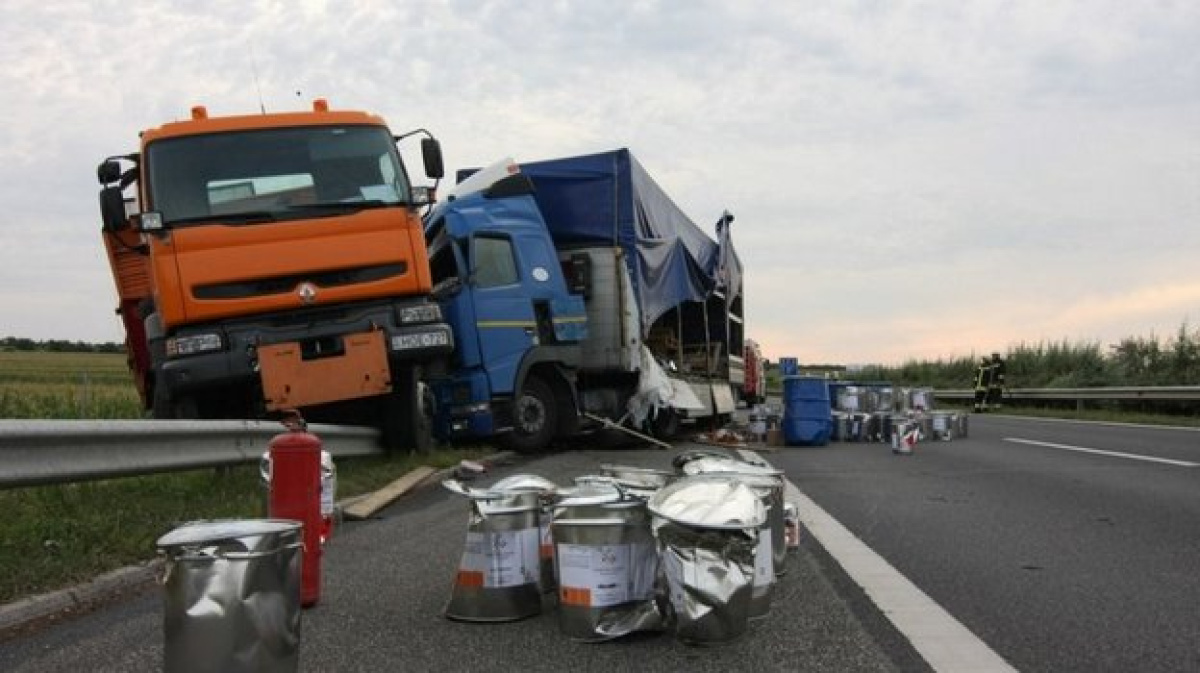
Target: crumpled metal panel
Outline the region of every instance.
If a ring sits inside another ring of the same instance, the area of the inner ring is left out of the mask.
[[[680,641],[695,644],[716,644],[732,640],[745,633],[753,601],[756,549],[759,543],[759,529],[766,522],[766,510],[759,495],[734,475],[697,475],[683,478],[659,490],[648,502],[648,509],[654,515],[652,530],[658,541],[662,581],[669,607],[669,622]]]
[[[159,538],[157,545],[165,560],[161,582],[164,588],[164,670],[170,673],[289,673],[298,670],[300,630],[301,523],[287,520],[246,520],[242,521],[201,521],[185,525]]]
[[[690,644],[718,644],[731,641],[741,636],[747,630],[753,599],[754,557],[757,540],[757,530],[709,530],[695,529],[662,519],[655,519],[654,533],[659,542],[661,572],[669,606],[668,623],[680,641]]]

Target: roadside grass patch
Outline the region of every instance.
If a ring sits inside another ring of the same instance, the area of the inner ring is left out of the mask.
[[[260,479],[257,464],[232,467],[0,491],[0,556],[0,603],[69,586],[122,567],[152,560],[156,555],[156,539],[184,522],[206,519],[265,517],[267,492]],[[410,454],[337,460],[338,500],[375,490],[420,465],[446,468],[464,459],[476,458],[494,452],[489,448],[436,451],[419,455]]]

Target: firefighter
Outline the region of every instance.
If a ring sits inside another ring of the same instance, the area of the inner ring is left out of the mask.
[[[991,382],[992,363],[984,356],[981,361],[976,370],[975,383],[974,410],[977,414],[986,411],[986,405],[989,387]]]
[[[990,365],[991,373],[989,380],[987,399],[988,406],[994,409],[1000,409],[1002,405],[1002,395],[1005,384],[1006,364],[999,353],[993,353]]]

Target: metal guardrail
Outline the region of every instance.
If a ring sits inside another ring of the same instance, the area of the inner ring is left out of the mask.
[[[0,420],[0,488],[8,488],[140,475],[258,462],[272,437],[283,431],[279,423],[270,421],[78,421]],[[1162,386],[1158,387],[1107,387],[1064,389],[1006,389],[1004,401],[1035,400],[1075,400],[1079,406],[1090,400],[1200,401],[1200,386]],[[313,424],[308,429],[322,438],[324,445],[336,458],[382,454],[378,431],[363,427]],[[974,390],[934,390],[935,399],[972,401]]]
[[[1156,387],[1104,387],[1082,388],[1046,388],[1006,389],[1003,396],[1005,400],[1073,400],[1078,401],[1114,400],[1123,401],[1135,400],[1156,401],[1200,401],[1200,386],[1158,386]],[[973,400],[974,390],[935,390],[934,394],[936,399],[961,400]]]
[[[148,420],[97,421],[0,420],[0,488],[6,488],[71,482],[225,466],[257,462],[273,437],[284,430],[278,422],[241,420],[229,421]],[[378,430],[363,427],[311,424],[308,430],[321,438],[324,446],[335,458],[382,454]]]

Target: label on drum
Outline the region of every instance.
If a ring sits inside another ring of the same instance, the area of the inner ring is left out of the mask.
[[[556,549],[561,601],[563,605],[586,607],[606,607],[649,598],[653,595],[653,579],[656,568],[656,559],[653,546],[643,544],[592,545],[558,544]]]
[[[519,530],[487,532],[469,531],[456,582],[461,586],[493,588],[513,587],[536,582],[540,574],[539,553],[540,532],[537,527]]]
[[[548,560],[553,558],[554,552],[551,526],[549,522],[540,523],[540,546],[539,553],[541,559]]]

